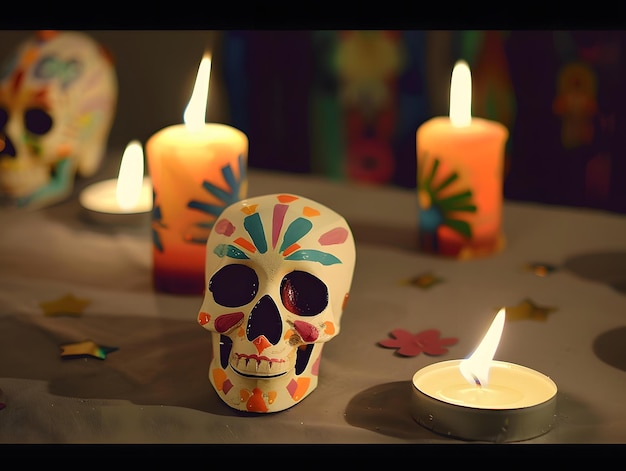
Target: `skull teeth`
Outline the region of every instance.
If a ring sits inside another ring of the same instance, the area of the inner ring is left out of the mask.
[[[255,368],[258,372],[259,367],[261,364],[262,360],[258,359],[254,361]],[[246,358],[245,361],[245,366],[248,367],[249,367],[251,360],[252,359]],[[270,370],[272,366],[272,361],[268,362],[269,366]],[[239,366],[239,362],[237,362],[238,364]]]
[[[235,354],[233,356],[233,366],[238,370],[244,373],[265,374],[275,374],[287,370],[287,361],[280,359],[272,359],[265,357],[259,357],[255,355]]]

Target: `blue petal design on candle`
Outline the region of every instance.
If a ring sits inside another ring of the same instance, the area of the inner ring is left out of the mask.
[[[439,170],[440,160],[434,157],[430,171],[426,171],[428,157],[426,154],[419,159],[418,166],[418,223],[420,234],[420,239],[433,239],[429,242],[433,245],[433,250],[438,251],[436,232],[441,225],[448,227],[465,237],[472,238],[472,226],[465,221],[454,217],[458,212],[476,212],[477,208],[473,199],[473,193],[471,189],[461,189],[446,197],[441,196],[442,191],[454,184],[458,184],[459,176],[457,172],[453,171],[442,177]]]
[[[164,251],[160,238],[159,234],[155,227],[157,225],[163,228],[162,219],[162,215],[160,206],[154,206],[152,213],[152,222],[153,222],[151,230],[153,244],[160,253]],[[155,201],[155,193],[153,189],[153,201]]]
[[[154,229],[152,229],[152,240],[154,245],[157,249],[159,252],[163,252],[163,246],[162,246],[158,232]]]
[[[244,227],[251,237],[254,244],[261,254],[267,252],[267,244],[266,240],[263,226],[259,213],[255,213],[248,216],[244,219]]]
[[[224,208],[224,205],[212,205],[207,203],[203,203],[198,201],[192,200],[187,205],[188,208],[195,209],[199,210],[212,215],[217,218]]]
[[[289,226],[286,232],[284,237],[283,242],[279,250],[281,252],[290,246],[295,243],[310,231],[313,225],[310,221],[304,218],[300,217],[292,222]]]
[[[203,188],[216,197],[221,200],[224,201],[228,200],[231,196],[232,193],[227,192],[216,186],[212,183],[205,180],[202,184]],[[222,172],[230,189],[234,186],[232,170],[229,166],[224,168]],[[226,176],[228,173],[229,177]]]
[[[220,258],[225,256],[236,259],[250,259],[244,252],[230,244],[220,244],[215,247],[213,251],[216,255],[220,257]]]
[[[226,166],[222,169],[222,173],[226,182],[231,190],[229,197],[223,200],[227,202],[226,206],[238,201],[243,196],[241,192],[247,177],[247,168],[244,160],[244,156],[240,154],[238,157],[237,162],[239,174],[239,179],[237,180],[234,176],[233,171],[230,165]]]
[[[335,264],[342,263],[340,259],[331,254],[324,252],[316,250],[299,250],[284,258],[287,260],[294,260],[309,261],[318,262],[326,266]]]
[[[202,188],[221,202],[218,204],[212,204],[196,200],[192,200],[188,202],[187,207],[191,209],[201,211],[212,217],[209,220],[201,223],[204,228],[211,229],[219,216],[226,207],[240,200],[242,188],[247,176],[247,171],[243,155],[239,155],[237,162],[239,173],[239,179],[236,178],[233,169],[230,164],[224,166],[221,170],[223,178],[228,186],[228,190],[224,190],[207,181],[202,181]],[[205,244],[209,235],[203,238],[189,240],[188,242],[200,244]]]

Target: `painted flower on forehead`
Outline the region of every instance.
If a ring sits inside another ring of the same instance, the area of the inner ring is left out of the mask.
[[[324,265],[329,265],[342,262],[330,253],[315,249],[302,249],[298,242],[303,237],[310,232],[313,227],[312,219],[320,215],[319,211],[311,207],[305,206],[302,211],[302,215],[290,222],[284,233],[283,238],[278,250],[283,256],[285,260],[305,260],[318,262]],[[257,211],[257,205],[253,205],[241,209],[246,215],[243,221],[244,227],[250,238],[239,237],[232,242],[248,252],[256,252],[265,253],[268,249],[265,231],[260,215]],[[284,225],[286,212],[289,207],[287,203],[294,201],[297,197],[290,195],[279,195],[277,198],[280,203],[274,205],[271,232],[271,239],[272,249],[276,249],[279,235],[281,234]],[[338,244],[346,242],[350,231],[345,227],[335,227],[321,235],[318,240],[319,246]],[[218,256],[229,256],[233,258],[250,259],[245,253],[232,245],[228,244],[220,244],[213,249]],[[235,229],[233,225],[227,220],[223,220],[223,227]]]
[[[355,264],[356,251],[352,233],[345,219],[333,210],[312,200],[292,194],[273,194],[239,201],[225,209],[216,223],[207,242],[206,261],[206,292],[197,322],[212,333],[214,355],[210,365],[209,378],[221,398],[233,408],[254,412],[273,412],[288,408],[300,401],[315,389],[323,344],[339,334],[341,316],[347,302]]]

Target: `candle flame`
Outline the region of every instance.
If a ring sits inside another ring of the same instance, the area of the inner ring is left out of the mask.
[[[116,199],[120,208],[126,211],[133,209],[137,204],[141,195],[143,182],[144,164],[143,150],[139,140],[132,140],[127,146],[123,154],[116,186]]]
[[[460,363],[460,370],[465,379],[472,384],[485,387],[488,383],[488,377],[491,364],[500,340],[504,325],[505,317],[505,309],[501,308],[498,312],[485,336],[477,348],[471,356]]]
[[[452,73],[450,93],[450,117],[452,125],[456,127],[462,127],[469,126],[471,122],[472,83],[470,70],[466,61],[458,60],[455,65]]]
[[[211,66],[211,55],[205,54],[200,63],[192,95],[184,113],[184,121],[188,129],[192,131],[197,131],[203,127],[205,123],[208,94]]]

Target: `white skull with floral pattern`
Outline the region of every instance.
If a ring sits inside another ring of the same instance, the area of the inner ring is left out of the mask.
[[[316,388],[323,346],[339,333],[341,317],[348,299],[356,260],[355,244],[352,233],[345,219],[334,211],[312,200],[292,194],[274,194],[245,199],[231,205],[222,212],[208,238],[206,254],[206,290],[198,318],[199,324],[212,333],[213,354],[209,369],[209,379],[220,398],[233,409],[261,413],[282,411],[300,402]]]
[[[70,195],[77,174],[86,177],[92,176],[98,169],[105,152],[117,102],[117,80],[111,58],[97,42],[85,33],[70,31],[39,31],[17,47],[0,72],[0,193],[4,203],[22,208],[35,209],[61,201]]]

